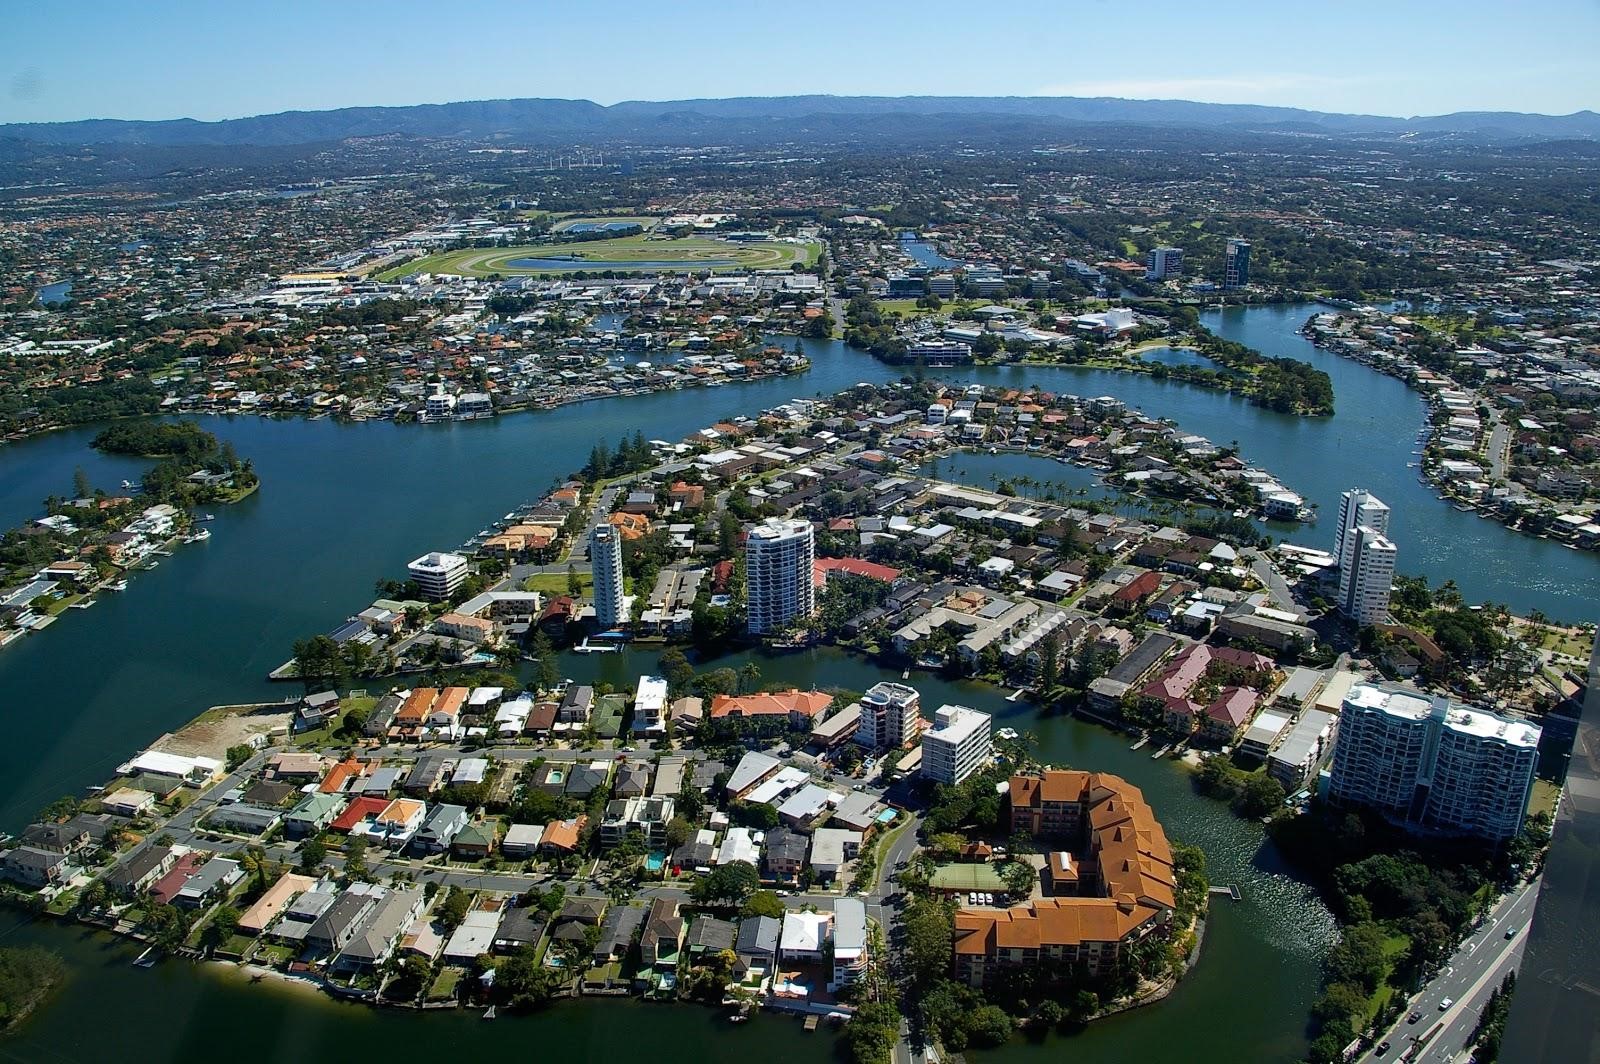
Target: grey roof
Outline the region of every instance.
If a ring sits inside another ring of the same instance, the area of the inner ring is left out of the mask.
[[[447,845],[465,823],[468,811],[464,806],[452,804],[441,804],[433,807],[418,830],[417,839],[421,841],[433,842],[439,845]]]
[[[644,908],[635,906],[616,906],[609,910],[601,926],[601,934],[594,951],[596,957],[610,957],[626,947],[638,933],[648,913]]]
[[[727,782],[726,789],[730,795],[736,795],[752,787],[766,776],[777,770],[781,764],[775,757],[755,751],[750,751],[743,756]]]
[[[782,923],[778,919],[768,916],[753,916],[744,919],[739,926],[735,947],[736,953],[743,955],[752,954],[775,955],[778,946]]]
[[[733,922],[709,916],[701,916],[696,918],[689,932],[687,943],[690,948],[714,952],[733,948],[738,931],[737,927]]]
[[[420,892],[416,890],[390,891],[380,900],[360,931],[342,952],[341,957],[365,964],[378,964],[386,958],[398,937],[411,922],[420,901]]]
[[[549,922],[549,916],[541,909],[530,906],[523,906],[508,909],[503,913],[495,934],[495,943],[536,944],[542,935]]]
[[[807,836],[783,828],[779,828],[766,832],[764,840],[764,857],[769,861],[780,859],[804,863],[809,844]]]
[[[834,938],[835,948],[839,950],[858,950],[866,948],[867,929],[865,907],[863,902],[858,898],[848,896],[837,899],[834,906]]]
[[[105,877],[107,884],[113,887],[124,887],[131,886],[147,876],[169,859],[171,852],[170,847],[157,844],[143,847],[137,851]]]

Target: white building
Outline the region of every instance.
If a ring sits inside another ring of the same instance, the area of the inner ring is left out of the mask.
[[[1364,526],[1386,535],[1388,531],[1391,513],[1390,508],[1373,494],[1361,488],[1353,488],[1341,494],[1333,553],[1341,568],[1349,567],[1354,544],[1353,535],[1357,527]]]
[[[814,559],[814,533],[809,521],[771,518],[751,530],[746,541],[747,621],[749,633],[760,634],[780,629],[796,617],[809,617],[814,609],[813,565]]]
[[[597,626],[602,630],[612,629],[623,622],[625,609],[621,541],[618,530],[610,524],[599,524],[591,528],[589,535],[589,552],[592,570],[594,602]]]
[[[451,553],[441,552],[431,552],[408,563],[408,572],[411,579],[416,582],[422,594],[430,600],[439,601],[447,599],[461,587],[468,574],[468,563],[465,557]]]
[[[992,721],[988,714],[966,707],[945,704],[936,712],[934,729],[923,733],[921,773],[938,784],[956,785],[989,763],[992,757],[991,733]]]
[[[1160,281],[1181,275],[1184,251],[1178,247],[1160,246],[1153,249],[1147,254],[1146,280]]]
[[[870,750],[903,748],[917,736],[920,696],[916,690],[906,685],[886,681],[874,684],[861,698],[861,713],[854,739],[856,743]]]
[[[1340,609],[1359,624],[1366,625],[1384,622],[1388,618],[1397,551],[1396,546],[1380,532],[1366,526],[1358,526],[1352,535],[1344,537],[1351,545],[1352,563],[1340,572]]]
[[[1328,800],[1336,805],[1368,808],[1417,831],[1468,836],[1499,844],[1515,836],[1521,829],[1532,787],[1541,729],[1527,722],[1506,718],[1441,697],[1399,687],[1362,683],[1352,686],[1342,702],[1328,788]]]
[[[668,683],[664,678],[652,676],[641,676],[638,681],[634,702],[634,711],[631,728],[634,732],[659,735],[665,732],[665,713],[668,696]]]

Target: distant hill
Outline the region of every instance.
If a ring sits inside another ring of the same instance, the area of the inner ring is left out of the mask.
[[[1497,112],[1472,112],[1411,118],[1326,113],[1283,107],[1107,98],[1039,97],[852,97],[813,95],[619,103],[608,107],[581,100],[525,99],[290,112],[211,122],[182,119],[163,121],[86,120],[73,122],[0,124],[0,138],[64,147],[97,144],[160,146],[246,145],[288,146],[388,134],[451,140],[505,139],[538,143],[590,138],[661,141],[749,131],[754,126],[811,120],[830,127],[847,118],[871,119],[879,130],[901,122],[924,130],[935,127],[953,131],[996,116],[1026,120],[1030,126],[1107,123],[1229,129],[1238,132],[1294,132],[1360,136],[1461,135],[1490,140],[1600,140],[1600,115],[1587,110],[1563,116]]]

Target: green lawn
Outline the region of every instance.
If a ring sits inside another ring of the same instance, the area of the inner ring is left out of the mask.
[[[1560,786],[1548,780],[1535,778],[1527,812],[1529,816],[1542,812],[1554,816],[1560,793]]]
[[[524,591],[539,592],[551,595],[570,595],[568,574],[564,572],[535,574],[525,579],[522,585]],[[593,587],[592,574],[580,572],[576,574],[580,585],[579,596],[586,596]]]
[[[812,264],[820,253],[820,246],[770,242],[738,244],[705,237],[665,238],[637,235],[610,239],[499,248],[470,248],[444,252],[405,263],[381,273],[377,279],[386,281],[414,273],[442,273],[476,277],[570,272],[580,270],[653,270],[657,267],[626,265],[635,262],[670,262],[676,270],[738,270],[786,268],[795,263]],[[512,260],[523,258],[561,258],[562,264],[527,267],[511,265]],[[730,260],[731,266],[707,266],[703,263]]]
[[[462,968],[447,968],[438,974],[428,992],[427,1001],[445,1001],[454,998],[458,984],[463,974]]]

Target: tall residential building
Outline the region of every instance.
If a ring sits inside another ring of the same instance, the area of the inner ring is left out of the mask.
[[[936,712],[933,729],[923,734],[921,772],[923,776],[935,782],[953,786],[960,783],[977,771],[989,764],[992,758],[991,715],[968,707],[945,705]]]
[[[1251,244],[1239,238],[1231,238],[1226,243],[1224,266],[1224,287],[1230,289],[1243,288],[1249,284],[1249,265]]]
[[[875,684],[864,693],[860,701],[861,711],[858,728],[854,736],[855,742],[871,750],[904,748],[917,736],[920,696],[916,690],[906,685],[885,681]]]
[[[1333,805],[1370,809],[1413,831],[1477,838],[1493,844],[1503,843],[1520,832],[1532,788],[1541,729],[1524,721],[1510,719],[1437,696],[1395,686],[1360,683],[1353,686],[1342,701],[1327,796]]]
[[[1387,619],[1394,576],[1397,547],[1381,533],[1367,526],[1359,526],[1352,535],[1351,565],[1340,570],[1340,610],[1361,626],[1382,623]]]
[[[1153,248],[1148,254],[1146,264],[1147,268],[1146,279],[1158,281],[1181,275],[1184,251],[1180,248],[1164,246]]]
[[[426,598],[436,601],[449,599],[463,584],[468,574],[468,562],[465,557],[450,553],[435,551],[415,559],[408,564],[408,574]]]
[[[1353,488],[1341,494],[1333,553],[1341,568],[1350,564],[1350,555],[1346,552],[1353,548],[1354,542],[1352,534],[1357,527],[1364,526],[1386,535],[1389,529],[1390,509],[1376,496],[1362,488]]]
[[[589,534],[589,554],[592,568],[594,601],[597,625],[602,630],[614,628],[623,622],[625,606],[621,545],[621,537],[617,528],[609,524],[600,524],[592,527]]]
[[[812,527],[808,521],[770,518],[749,531],[746,542],[747,626],[751,634],[762,634],[780,629],[794,618],[810,616],[814,608],[813,566],[814,558],[814,536]]]

